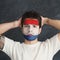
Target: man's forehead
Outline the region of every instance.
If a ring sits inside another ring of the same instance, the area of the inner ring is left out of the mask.
[[[25,19],[23,24],[25,25],[30,24],[39,25],[39,23],[38,19],[28,18]]]
[[[25,20],[31,19],[32,20],[39,20],[35,18],[26,18]]]

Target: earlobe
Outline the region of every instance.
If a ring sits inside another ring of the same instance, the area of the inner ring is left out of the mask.
[[[39,30],[39,35],[41,32],[41,27]]]

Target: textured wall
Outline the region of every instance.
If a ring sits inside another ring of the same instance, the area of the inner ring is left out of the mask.
[[[60,19],[60,0],[0,0],[0,23],[8,22],[13,21],[16,19],[17,19],[22,16],[22,15],[25,11],[34,10],[35,10],[41,14],[39,15],[45,16],[51,18]],[[50,26],[45,25],[44,27],[43,25],[43,29],[42,32],[39,37],[39,39],[43,41],[47,39],[48,38],[49,38],[54,35],[59,31],[57,30],[54,28],[53,28]],[[22,34],[20,30],[20,28],[15,28],[17,29],[10,30],[3,34],[10,38],[14,40],[22,42],[23,40],[23,36],[20,34]],[[3,59],[10,60],[10,58],[8,58],[8,56],[2,52],[0,52],[0,60],[5,60]],[[60,52],[58,52],[54,57],[53,59],[56,60],[60,60]]]

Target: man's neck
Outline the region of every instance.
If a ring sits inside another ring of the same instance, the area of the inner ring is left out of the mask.
[[[36,40],[31,41],[25,40],[24,43],[27,44],[34,44],[38,42],[37,38]]]

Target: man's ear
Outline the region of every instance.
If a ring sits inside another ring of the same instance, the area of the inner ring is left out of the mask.
[[[39,29],[39,35],[41,32],[42,28]]]
[[[20,28],[22,33],[23,30],[23,27]]]

